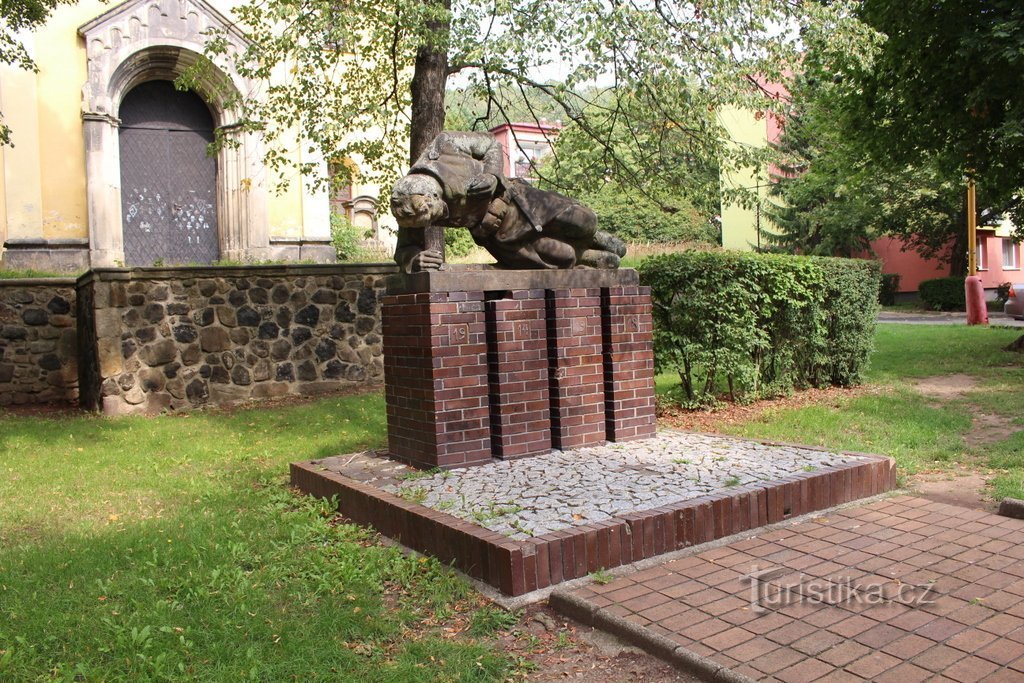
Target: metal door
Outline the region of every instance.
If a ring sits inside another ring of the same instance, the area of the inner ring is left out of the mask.
[[[208,264],[220,258],[216,213],[216,160],[207,155],[207,145],[213,141],[213,120],[204,102],[195,93],[178,91],[170,81],[151,81],[139,85],[125,96],[120,109],[120,151],[121,187],[125,261],[128,266],[150,266],[156,264]]]

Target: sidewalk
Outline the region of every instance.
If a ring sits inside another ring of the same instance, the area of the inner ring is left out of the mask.
[[[966,325],[967,315],[963,312],[909,312],[883,311],[878,314],[877,322],[884,323],[922,324],[937,325]],[[1024,327],[1024,321],[1016,320],[1000,312],[989,312],[989,324],[993,326],[1014,327]]]
[[[904,495],[861,506],[827,512],[822,516],[619,577],[606,584],[554,591],[551,606],[581,621],[612,632],[707,679],[783,681],[937,681],[1024,680],[1024,522]]]

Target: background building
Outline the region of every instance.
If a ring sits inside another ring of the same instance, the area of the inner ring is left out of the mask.
[[[38,67],[37,73],[0,65],[0,111],[13,130],[14,146],[0,149],[3,176],[0,185],[0,261],[6,267],[77,271],[99,266],[208,263],[218,260],[334,260],[330,231],[331,197],[299,177],[285,178],[282,192],[273,191],[278,181],[263,165],[263,147],[257,136],[238,132],[238,113],[231,107],[231,95],[253,93],[254,86],[229,68],[211,70],[195,92],[178,92],[171,82],[201,57],[207,29],[222,28],[239,51],[246,41],[230,19],[231,4],[198,0],[132,0],[112,7],[97,0],[60,6],[42,28],[23,38]],[[377,186],[355,185],[334,198],[333,206],[380,239],[376,214]],[[206,151],[216,131],[233,141],[211,158]],[[296,161],[323,161],[302,156],[302,145],[293,146]]]

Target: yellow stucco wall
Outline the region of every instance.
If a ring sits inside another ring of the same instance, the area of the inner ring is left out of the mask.
[[[762,212],[759,219],[757,208],[723,202],[721,208],[722,232],[722,244],[725,249],[752,250],[758,245],[758,223],[762,229],[770,226]],[[734,144],[755,147],[764,147],[767,143],[766,119],[757,120],[752,111],[738,108],[727,108],[720,113],[720,120]],[[723,171],[721,179],[723,187],[738,188],[748,188],[763,200],[767,189],[757,187],[768,182],[766,169],[744,168],[731,171]]]

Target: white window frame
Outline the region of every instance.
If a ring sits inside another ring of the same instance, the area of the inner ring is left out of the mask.
[[[975,248],[976,252],[976,266],[977,270],[988,270],[987,254],[986,250],[987,242],[987,237],[981,234],[977,234]]]
[[[1020,270],[1020,262],[1019,245],[1010,238],[1002,238],[1002,250],[1003,270]],[[1009,251],[1007,248],[1009,245]]]

